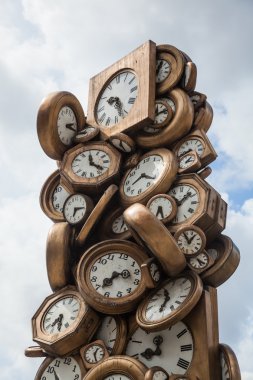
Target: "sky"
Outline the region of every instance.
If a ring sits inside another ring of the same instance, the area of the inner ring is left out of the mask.
[[[91,0],[0,0],[0,170],[1,174],[0,207],[1,230],[0,235],[0,250],[1,328],[0,363],[2,380],[24,380],[33,379],[42,359],[24,358],[24,349],[32,344],[31,318],[42,301],[51,291],[48,284],[45,259],[46,236],[52,223],[42,212],[39,205],[39,194],[44,181],[56,168],[56,163],[44,154],[39,144],[36,129],[36,116],[41,100],[51,91],[68,90],[77,96],[86,113],[89,79],[148,40],[173,45],[187,53],[197,65],[198,75],[196,90],[205,94],[214,111],[214,119],[208,135],[218,154],[218,159],[212,165],[213,172],[208,180],[229,204],[226,229],[224,233],[231,237],[241,251],[241,263],[234,275],[218,289],[220,342],[230,345],[236,353],[240,365],[243,380],[253,380],[253,286],[252,278],[253,258],[251,250],[253,219],[253,151],[252,147],[253,133],[252,122],[253,118],[252,93],[253,82],[252,67],[253,2],[249,0],[195,0],[189,1],[153,0]]]

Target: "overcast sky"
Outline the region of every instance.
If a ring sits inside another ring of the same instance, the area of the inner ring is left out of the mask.
[[[249,0],[195,0],[189,1],[153,0],[91,0],[0,0],[0,154],[1,186],[0,209],[1,222],[0,247],[1,328],[0,363],[2,380],[33,380],[41,359],[26,359],[23,354],[24,348],[32,344],[30,320],[42,300],[51,292],[48,284],[45,265],[45,247],[47,234],[51,224],[39,208],[39,193],[42,185],[51,172],[56,169],[56,164],[44,154],[38,142],[36,130],[36,114],[42,98],[52,91],[66,90],[76,94],[86,112],[89,78],[96,74],[149,39],[158,44],[165,43],[173,45],[187,53],[198,66],[197,90],[206,94],[214,110],[214,120],[208,135],[220,156],[212,166],[213,172],[209,180],[229,203],[226,234],[232,238],[241,250],[241,263],[235,274],[225,284],[218,288],[219,308],[220,342],[229,344],[235,351],[240,364],[243,380],[253,380],[253,296],[252,275],[253,265],[252,242],[253,218],[253,149],[252,58],[253,2]]]

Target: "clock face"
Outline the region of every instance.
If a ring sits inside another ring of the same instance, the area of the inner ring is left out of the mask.
[[[185,231],[181,233],[177,237],[177,243],[184,254],[188,255],[192,255],[195,254],[200,251],[200,250],[203,246],[203,241],[201,235],[193,229],[188,228],[190,229],[185,229]]]
[[[165,369],[170,374],[176,373],[179,374],[185,374],[191,363],[193,355],[193,339],[191,333],[185,324],[181,321],[168,328],[157,332],[147,332],[139,327],[131,337],[126,348],[126,354],[142,362],[148,367],[159,366]]]
[[[86,200],[85,197],[80,194],[75,194],[69,197],[64,205],[64,215],[67,221],[72,224],[76,224],[80,222],[83,218],[85,215],[87,208]]]
[[[80,367],[77,361],[72,357],[67,357],[63,358],[57,357],[48,365],[42,374],[39,380],[81,380],[81,372]]]
[[[185,156],[184,154],[184,158],[183,156],[181,160],[180,158],[179,164],[179,168],[181,169],[185,169],[189,167],[194,163],[195,159],[195,157],[194,156],[190,154],[186,154]]]
[[[156,64],[156,83],[160,83],[166,79],[169,75],[171,70],[171,65],[166,60],[162,59],[157,59]]]
[[[137,166],[132,169],[129,173],[124,182],[124,186],[123,190],[125,195],[129,197],[133,197],[142,194],[158,181],[159,177],[164,173],[164,163],[163,158],[159,155],[150,155],[139,162]]]
[[[221,353],[220,358],[222,373],[222,380],[233,380],[230,377],[230,375],[228,365],[226,361],[224,353]]]
[[[63,213],[63,206],[66,200],[70,194],[69,193],[61,184],[57,185],[52,195],[52,203],[54,210],[60,213]]]
[[[93,364],[97,363],[103,359],[105,355],[105,351],[103,347],[100,345],[95,343],[91,345],[90,345],[85,352],[84,357],[85,359],[89,364]]]
[[[208,256],[204,253],[200,253],[198,256],[190,258],[189,262],[192,267],[196,269],[201,269],[205,268],[208,264],[209,263]]]
[[[194,151],[198,154],[199,158],[200,157],[203,155],[204,151],[204,146],[201,140],[196,138],[185,140],[179,148],[177,152],[177,156],[179,157],[189,152]]]
[[[115,219],[112,224],[112,231],[116,234],[121,234],[123,232],[128,231],[128,228],[124,220],[123,215],[121,215]]]
[[[166,197],[164,196],[157,196],[149,203],[148,207],[151,212],[160,220],[163,220],[168,218],[171,214],[173,210],[172,202]]]
[[[57,122],[58,134],[61,141],[64,145],[71,145],[74,138],[77,132],[77,122],[75,114],[73,110],[68,106],[63,106],[60,111],[58,115]]]
[[[78,299],[72,296],[67,296],[69,297],[62,298],[57,301],[49,308],[45,314],[43,322],[43,328],[45,333],[50,335],[64,332],[67,329],[75,322],[80,310],[80,303]]]
[[[91,126],[92,125],[85,125],[85,127],[81,130],[78,133],[75,137],[75,142],[79,143],[80,142],[84,142],[88,141],[94,137],[99,133],[99,128]]]
[[[106,380],[131,380],[131,378],[127,376],[123,375],[119,373],[117,374],[113,374],[103,379]]]
[[[215,260],[213,261],[217,260],[219,255],[217,249],[213,248],[208,248],[210,249],[207,249],[208,254]]]
[[[165,122],[169,115],[168,113],[168,109],[167,109],[166,105],[158,101],[156,101],[155,108],[155,117],[154,124],[155,126],[161,124],[163,124]]]
[[[177,212],[176,217],[170,222],[174,224],[175,224],[184,222],[191,218],[193,215],[197,210],[198,209],[200,200],[198,191],[193,186],[187,185],[178,185],[171,189],[168,194],[172,196],[176,201],[177,207]]]
[[[96,339],[99,339],[103,341],[109,353],[111,353],[115,343],[118,331],[116,330],[118,330],[115,318],[111,316],[106,316],[102,319],[102,323],[96,334]]]
[[[147,304],[145,313],[145,317],[147,321],[154,322],[165,318],[168,316],[178,308],[187,300],[188,296],[191,292],[193,285],[191,281],[187,278],[182,276],[168,282],[156,292]]]
[[[111,142],[115,147],[121,151],[122,151],[126,153],[130,153],[132,151],[132,147],[125,141],[122,140],[118,138],[113,138],[112,137]]]
[[[117,252],[109,253],[108,253],[96,260],[91,267],[90,274],[90,282],[96,291],[96,292],[105,297],[114,298],[125,297],[134,292],[140,283],[141,279],[141,272],[140,267],[134,258],[126,253]]]
[[[95,112],[96,116],[97,123],[102,126],[109,127],[114,125],[118,123],[123,119],[127,117],[137,97],[138,91],[138,81],[136,76],[133,71],[127,70],[119,73],[112,78],[104,89],[100,95],[97,103]]]
[[[110,158],[108,154],[102,150],[95,149],[91,149],[81,153],[76,156],[72,162],[71,166],[73,171],[77,176],[85,178],[91,178],[98,177],[105,173],[109,169],[110,163]]]

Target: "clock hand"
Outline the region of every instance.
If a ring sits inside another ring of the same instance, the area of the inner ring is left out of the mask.
[[[162,289],[164,290],[164,301],[162,305],[160,306],[159,311],[160,312],[162,312],[164,309],[167,303],[170,299],[169,293],[166,288]]]
[[[55,368],[53,373],[54,373],[55,380],[60,380],[60,379],[55,371]]]
[[[192,195],[191,192],[187,192],[183,197],[181,200],[179,200],[175,198],[175,199],[177,206],[180,206]]]
[[[152,177],[148,175],[147,176],[144,172],[143,176],[144,178],[149,179],[155,179],[156,177],[157,176]]]
[[[58,331],[60,331],[62,324],[63,314],[59,314],[59,317],[55,319],[55,320],[52,324],[51,326],[55,326],[57,323],[57,327]]]
[[[188,237],[184,231],[183,234],[188,244],[190,244],[191,241],[189,241]]]
[[[90,152],[89,155],[89,162],[90,166],[94,166],[95,167],[99,170],[103,170],[104,169],[101,165],[94,163],[93,158]]]
[[[154,337],[153,342],[156,346],[156,349],[154,350],[150,348],[148,348],[143,352],[141,354],[145,359],[150,360],[154,356],[159,356],[163,353],[162,352],[160,348],[161,343],[162,345],[163,339],[160,335]]]
[[[161,59],[158,65],[156,65],[156,76],[158,74],[163,64],[162,60]]]
[[[144,177],[145,173],[143,173],[136,179],[138,180],[136,180],[131,184],[133,185],[138,182],[138,181]]]
[[[94,352],[94,357],[95,361],[97,361],[96,354],[97,356],[97,352],[99,349],[98,347]]]
[[[102,287],[111,286],[114,278],[116,278],[120,276],[122,276],[123,279],[125,279],[129,277],[130,277],[130,272],[126,269],[121,272],[122,273],[115,271],[113,271],[112,276],[109,278],[105,278],[103,279],[103,283]]]
[[[121,230],[125,224],[124,218],[123,220],[120,228],[120,230]]]
[[[80,209],[84,209],[84,207],[76,207],[74,208],[73,217],[74,217],[77,211],[82,210]]]
[[[156,113],[156,117],[157,116],[160,114],[167,114],[167,112],[168,114],[167,109],[164,109]]]
[[[158,216],[160,214],[162,218],[164,218],[163,209],[161,205],[159,205],[157,209],[156,216]]]
[[[198,263],[201,265],[205,265],[205,261],[204,263],[201,259],[197,258]]]
[[[189,240],[189,245],[196,236],[196,234],[194,234]]]
[[[190,156],[185,162],[186,163],[195,161],[194,160],[194,158]]]
[[[76,129],[72,127],[74,124],[75,123],[68,123],[65,125],[66,129],[69,129],[75,132],[76,132]]]
[[[189,148],[189,149],[183,152],[178,156],[181,157],[181,156],[193,151],[193,149]]]

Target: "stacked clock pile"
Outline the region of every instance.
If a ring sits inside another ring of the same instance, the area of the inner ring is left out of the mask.
[[[57,161],[58,169],[48,178],[43,186],[40,199],[42,210],[54,223],[49,232],[46,247],[46,259],[48,278],[52,293],[44,300],[32,319],[33,340],[40,345],[26,348],[26,356],[46,356],[36,375],[35,380],[152,380],[172,379],[191,380],[240,380],[240,370],[234,353],[226,344],[219,344],[217,300],[217,288],[231,276],[239,264],[239,251],[231,239],[223,234],[226,218],[226,204],[219,194],[206,180],[211,171],[209,165],[217,156],[206,134],[212,122],[212,110],[204,94],[195,91],[197,72],[196,66],[186,54],[171,45],[156,45],[151,40],[144,44],[90,80],[87,119],[77,98],[69,92],[55,92],[46,97],[39,108],[37,122],[39,140],[44,151],[51,158]]]

